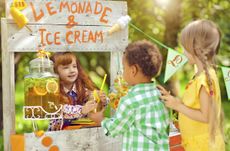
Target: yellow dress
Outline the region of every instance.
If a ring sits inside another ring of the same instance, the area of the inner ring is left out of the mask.
[[[185,115],[181,113],[179,113],[179,122],[180,130],[182,138],[182,144],[186,151],[225,151],[225,146],[223,138],[220,132],[220,130],[219,129],[215,138],[215,143],[210,143],[209,138],[209,136],[208,123],[204,123],[197,121],[193,120]],[[201,87],[204,86],[207,92],[209,92],[209,87],[207,82],[207,78],[204,71],[200,75],[191,80],[187,86],[182,100],[185,105],[191,108],[196,109],[200,109],[200,107],[199,92]],[[221,105],[221,97],[219,85],[218,80],[216,73],[214,69],[210,68],[209,71],[210,76],[212,81],[213,81],[214,91],[214,96],[216,103],[218,110],[217,108],[218,117],[220,117]]]

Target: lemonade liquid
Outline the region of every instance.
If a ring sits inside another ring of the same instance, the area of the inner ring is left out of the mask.
[[[41,106],[43,109],[44,110],[39,109],[34,109],[34,117],[37,118],[44,118],[44,117],[46,114],[43,110],[49,113],[53,113],[57,111],[60,107],[60,95],[59,82],[58,78],[54,77],[39,78],[35,78],[29,77],[30,78],[25,78],[24,82],[25,88],[25,106]],[[32,111],[31,109],[27,109],[26,111],[25,109],[25,118],[32,118]]]

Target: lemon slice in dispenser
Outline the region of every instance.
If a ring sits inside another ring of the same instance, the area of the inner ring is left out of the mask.
[[[47,94],[46,85],[46,81],[41,79],[36,79],[34,83],[34,85],[33,89],[36,94],[40,96],[43,96]]]
[[[52,93],[56,93],[58,90],[58,83],[55,81],[48,81],[46,84],[46,88],[47,92]]]
[[[42,87],[38,87],[34,86],[33,89],[36,94],[42,96],[46,95],[47,93],[46,89]]]

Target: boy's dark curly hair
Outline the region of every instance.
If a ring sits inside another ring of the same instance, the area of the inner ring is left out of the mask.
[[[148,77],[153,77],[157,76],[161,69],[162,63],[162,56],[157,47],[157,46],[146,40],[140,40],[142,41],[137,41],[128,45],[124,53],[126,59],[130,66],[131,65],[137,64],[141,69],[143,74]]]

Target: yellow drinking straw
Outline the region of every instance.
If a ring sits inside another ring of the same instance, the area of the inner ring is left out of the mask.
[[[96,90],[94,90],[93,94],[94,98],[97,102],[98,104],[100,101],[100,99]],[[105,74],[104,77],[100,90],[100,94],[103,89],[107,76],[107,74]]]
[[[100,90],[100,93],[102,91],[107,77],[107,74],[105,74],[104,77]]]

